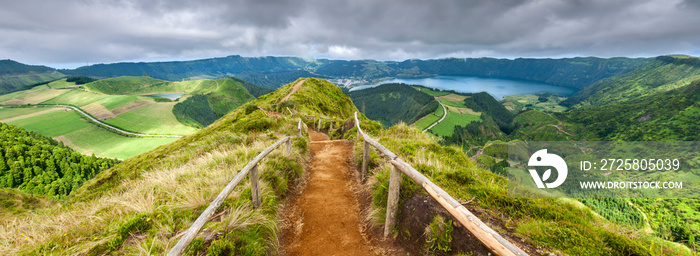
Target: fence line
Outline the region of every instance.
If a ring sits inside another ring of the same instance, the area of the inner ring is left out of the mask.
[[[486,225],[476,216],[453,198],[446,192],[416,170],[409,164],[400,159],[392,152],[366,134],[361,130],[356,111],[355,113],[355,122],[358,133],[358,138],[362,136],[364,144],[362,167],[362,177],[364,182],[367,171],[367,167],[369,160],[369,145],[373,146],[380,152],[389,158],[389,161],[392,165],[390,176],[386,217],[384,229],[384,237],[388,236],[389,232],[395,225],[396,221],[398,206],[401,178],[401,173],[405,174],[415,183],[420,186],[444,208],[465,227],[484,245],[493,253],[497,255],[517,255],[519,256],[528,254],[526,253]]]
[[[169,251],[168,256],[178,256],[183,254],[186,249],[224,201],[238,184],[243,180],[249,172],[251,176],[250,181],[251,182],[252,202],[255,209],[259,206],[261,201],[260,197],[260,193],[258,185],[258,163],[274,150],[284,143],[286,144],[285,151],[288,155],[292,152],[291,142],[291,138],[288,136],[279,140],[264,150],[247,164],[228,184],[202,213],[173,248]]]

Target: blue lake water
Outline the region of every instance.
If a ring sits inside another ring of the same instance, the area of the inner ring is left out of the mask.
[[[467,76],[436,76],[427,78],[392,79],[384,81],[378,84],[364,85],[357,86],[350,89],[351,91],[374,87],[380,84],[393,83],[403,83],[411,85],[421,85],[427,87],[443,90],[452,90],[466,93],[487,92],[498,100],[502,100],[504,96],[515,95],[533,94],[543,92],[552,92],[567,97],[575,93],[577,90],[573,88],[557,86],[537,82],[492,78],[487,78]]]
[[[162,93],[164,94],[160,94],[144,95],[150,97],[155,97],[166,98],[172,100],[176,100],[180,98],[183,94],[184,93]]]

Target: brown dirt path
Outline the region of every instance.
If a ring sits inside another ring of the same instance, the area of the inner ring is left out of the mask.
[[[288,100],[288,99],[292,94],[296,92],[305,81],[307,79],[303,79],[293,86],[293,87],[289,94],[284,97],[280,102],[284,102],[284,101]]]
[[[328,141],[327,135],[309,130],[310,138],[311,159],[307,168],[309,174],[307,183],[300,192],[297,198],[286,207],[286,217],[288,222],[283,231],[283,247],[281,251],[283,255],[385,255],[386,251],[379,246],[365,233],[359,200],[353,189],[357,187],[357,175],[353,175],[350,160],[353,148],[346,140],[340,140]]]

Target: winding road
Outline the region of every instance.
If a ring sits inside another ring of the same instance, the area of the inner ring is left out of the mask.
[[[21,107],[27,106],[38,107],[59,107],[71,109],[90,119],[92,121],[97,124],[122,134],[135,136],[150,137],[174,137],[176,138],[184,136],[179,135],[159,135],[145,134],[137,133],[126,131],[110,125],[104,123],[88,114],[82,110],[76,107],[67,105],[41,105],[30,104],[26,105],[22,105]],[[17,107],[17,105],[0,105],[1,106],[6,107],[4,106],[11,107]]]
[[[442,107],[444,111],[443,117],[434,123],[432,124],[427,128],[422,131],[424,133],[428,131],[429,129],[433,128],[433,127],[441,122],[446,118],[447,114],[447,110],[445,106],[438,99],[438,102]]]

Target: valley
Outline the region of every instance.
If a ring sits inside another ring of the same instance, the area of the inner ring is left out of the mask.
[[[306,134],[326,133],[338,147],[342,144],[350,171],[360,170],[362,141],[357,137],[352,115],[359,110],[362,130],[417,169],[480,218],[533,255],[562,254],[575,255],[693,255],[700,224],[696,199],[598,199],[512,198],[508,192],[508,144],[525,141],[634,140],[699,140],[697,132],[700,95],[692,59],[674,56],[650,59],[575,59],[582,62],[626,64],[599,71],[588,87],[563,80],[580,75],[580,70],[557,78],[546,72],[572,66],[552,67],[527,75],[510,66],[507,70],[536,82],[547,80],[549,88],[568,86],[571,94],[560,95],[529,87],[524,94],[503,94],[503,99],[481,91],[441,90],[414,84],[391,83],[360,90],[347,90],[315,77],[294,77],[297,71],[281,71],[299,64],[291,58],[277,66],[269,63],[277,58],[255,59],[255,63],[276,66],[271,71],[255,65],[247,67],[245,77],[259,81],[268,75],[267,87],[284,80],[289,82],[274,91],[236,78],[162,80],[146,76],[116,76],[108,78],[70,77],[72,83],[65,78],[0,96],[0,122],[48,137],[46,144],[72,149],[80,155],[122,159],[122,163],[106,164],[77,178],[72,172],[43,174],[50,164],[13,160],[5,168],[23,176],[0,179],[20,192],[8,192],[7,207],[15,210],[25,221],[9,216],[0,232],[2,250],[18,254],[137,254],[144,251],[160,253],[167,252],[212,198],[251,157],[280,137],[297,134],[298,121],[311,130],[292,140],[294,154],[272,153],[260,167],[262,205],[258,211],[250,207],[251,186],[237,187],[189,250],[191,254],[215,254],[223,252],[253,255],[280,253],[278,231],[305,230],[290,219],[279,218],[281,208],[304,184],[311,155],[337,155],[323,142],[313,142]],[[465,239],[465,231],[446,215],[411,182],[402,182],[399,202],[400,216],[391,238],[411,253],[451,254],[489,251]],[[338,192],[337,197],[354,192],[360,209],[352,212],[364,235],[377,238],[386,210],[390,167],[384,155],[369,153],[368,180],[349,192]],[[423,70],[449,70],[472,62],[484,64],[489,59],[461,60],[458,65],[449,60],[431,60],[445,65],[439,68],[424,65],[429,61],[408,61],[401,63],[362,61],[318,61],[305,67],[308,74],[324,74],[339,81],[384,80],[410,64]],[[133,136],[111,130],[98,122],[129,132],[170,137]],[[420,233],[429,227],[448,237],[443,239]],[[673,74],[657,81],[649,77],[671,70]],[[530,67],[539,62],[504,61]],[[111,70],[111,64],[82,70]],[[307,116],[327,118],[320,125]],[[414,75],[436,77],[428,71]],[[141,68],[158,66],[164,63],[151,63]],[[569,59],[546,62],[567,63]],[[185,63],[170,63],[174,68]]]
[[[116,78],[99,80],[80,85],[69,82],[64,79],[37,86],[31,89],[8,94],[0,95],[0,104],[5,105],[0,111],[3,121],[57,139],[87,155],[93,154],[103,157],[126,159],[171,142],[182,136],[190,134],[212,122],[220,116],[254,98],[240,82],[229,79],[170,82],[144,77],[120,77]],[[190,110],[185,113],[178,112],[176,106],[192,101],[193,95],[205,95],[200,103],[212,107],[202,110]],[[200,116],[206,111],[213,116],[210,120],[192,123],[185,121],[192,116]],[[181,96],[174,100],[164,97],[153,97],[160,94]]]

